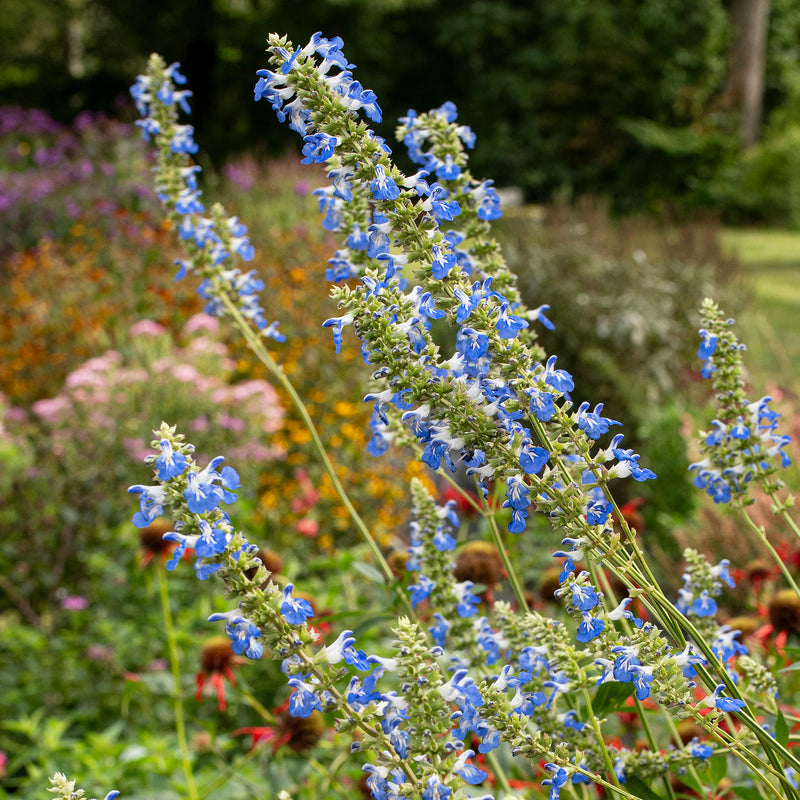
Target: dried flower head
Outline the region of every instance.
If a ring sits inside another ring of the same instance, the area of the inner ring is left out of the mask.
[[[139,537],[140,545],[144,553],[141,564],[143,566],[147,565],[154,557],[158,556],[164,559],[168,558],[175,549],[177,543],[163,539],[164,534],[173,530],[173,523],[163,517],[159,517],[145,527],[139,530]]]
[[[235,685],[235,679],[231,668],[244,660],[234,654],[230,639],[225,636],[209,638],[202,647],[200,655],[200,670],[196,675],[196,700],[200,700],[203,695],[203,691],[206,684],[215,690],[218,701],[219,710],[224,712],[226,708],[226,703],[224,681],[225,677],[233,685]]]

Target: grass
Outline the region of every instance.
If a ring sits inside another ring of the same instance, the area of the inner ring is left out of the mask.
[[[747,342],[750,353],[746,360],[756,385],[763,385],[772,379],[785,388],[800,389],[800,231],[755,229],[729,229],[722,232],[723,247],[740,260],[744,268],[745,285],[751,300],[748,306],[739,316],[742,338]]]

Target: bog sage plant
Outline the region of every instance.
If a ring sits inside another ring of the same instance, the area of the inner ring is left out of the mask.
[[[133,524],[143,528],[162,515],[174,521],[166,539],[178,543],[169,570],[192,552],[198,579],[222,579],[230,609],[209,619],[224,626],[236,655],[279,659],[290,695],[289,713],[301,719],[325,711],[340,732],[353,732],[351,751],[358,754],[371,797],[432,800],[513,794],[586,797],[590,785],[615,798],[671,798],[712,793],[728,771],[736,797],[799,798],[795,775],[800,761],[789,745],[789,721],[778,700],[778,676],[719,619],[716,599],[733,580],[728,560],[713,565],[691,550],[679,597],[667,597],[613,496],[614,482],[657,478],[614,430],[621,424],[578,396],[572,378],[537,342],[536,326],[550,326],[545,306],[525,308],[489,225],[502,213],[493,182],[474,178],[466,164],[476,138],[451,105],[403,118],[397,132],[418,170],[407,176],[395,165],[389,145],[368,126],[382,118],[375,94],[356,81],[339,39],[316,34],[302,48],[275,34],[268,41],[269,67],[259,71],[254,93],[303,138],[303,163],[325,165],[330,184],[316,191],[325,227],[340,238],[326,274],[342,314],[322,323],[331,329],[336,352],[351,327],[372,377],[364,399],[373,406],[369,451],[376,457],[405,446],[465,497],[502,557],[514,596],[485,605],[475,584],[453,575],[458,519],[452,501],[440,506],[419,481],[413,484],[405,592],[338,481],[301,400],[264,343],[282,338],[257,299],[262,282],[239,264],[253,256],[246,227],[217,204],[207,211],[198,187],[192,126],[177,122],[190,97],[178,68],[154,55],[133,88],[143,134],[156,147],[155,187],[186,251],[177,276],[198,275],[208,313],[229,318],[298,407],[344,504],[396,595],[398,616],[386,652],[367,652],[349,629],[327,645],[313,627],[313,608],[292,586],[273,583],[245,534],[235,528],[224,505],[235,501],[239,475],[218,456],[201,469],[184,434],[163,422],[147,458],[155,483],[130,487],[140,502]],[[772,496],[780,489],[775,473],[788,463],[768,397],[751,404],[742,394],[740,350],[719,310],[706,304],[700,354],[721,404],[696,470],[697,482],[718,501],[741,505],[757,482]],[[562,614],[557,620],[531,608],[509,552],[510,536],[525,539],[533,514],[545,518],[553,531]],[[614,727],[614,714],[625,710],[646,740],[640,748]],[[688,739],[677,730],[679,720],[690,720],[696,733]],[[775,505],[796,533],[786,499]],[[440,343],[443,329],[455,340],[452,350]],[[188,794],[196,796],[186,758]],[[476,492],[455,477],[462,470]]]

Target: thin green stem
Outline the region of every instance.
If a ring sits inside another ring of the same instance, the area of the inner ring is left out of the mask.
[[[599,568],[590,560],[588,564],[593,583],[600,586],[612,607],[616,607],[618,600],[603,569]],[[641,725],[651,750],[656,753],[659,749],[648,718],[642,702],[634,695],[634,702]],[[667,775],[663,775],[663,781],[669,800],[675,800],[675,793]],[[623,617],[621,623],[626,634],[630,635],[631,629],[629,621]],[[664,715],[669,720],[669,714],[664,710]],[[676,736],[676,744],[680,744],[680,740]]]
[[[247,684],[241,678],[241,676],[237,676],[237,688],[238,694],[244,698],[247,702],[259,715],[267,724],[271,725],[278,724],[275,716],[262,705],[255,697]]]
[[[193,773],[191,759],[187,742],[182,697],[180,662],[180,653],[177,643],[170,605],[167,579],[162,569],[156,569],[159,586],[159,591],[166,632],[169,658],[173,680],[173,704],[176,732],[180,751],[183,770],[186,778],[189,800],[199,800],[197,789]]]
[[[499,553],[508,577],[509,582],[520,609],[524,611],[528,611],[528,605],[525,597],[523,585],[516,573],[509,557],[501,536],[494,514],[490,513],[485,516],[490,528],[494,543]]]
[[[766,492],[768,497],[771,499],[775,511],[783,520],[787,526],[798,540],[800,540],[800,529],[792,517],[788,513],[788,509],[793,501],[791,494],[785,502],[781,502],[777,496],[777,492],[773,489]]]
[[[594,712],[590,695],[586,687],[582,687],[582,694],[586,705],[588,718],[594,731],[598,746],[601,751],[607,770],[612,779],[615,790],[622,790],[614,768],[614,765],[604,739],[602,730],[598,719]]]
[[[264,345],[262,338],[257,334],[232,301],[225,294],[221,293],[226,308],[254,354],[269,371],[288,395],[300,416],[310,435],[315,449],[336,493],[354,525],[371,551],[379,567],[390,586],[395,584],[394,576],[377,543],[343,487],[315,425],[302,399],[280,366],[271,356]],[[415,616],[408,597],[401,592],[396,592],[407,613]]]
[[[768,539],[763,527],[756,524],[743,508],[742,514],[746,521],[749,528],[753,531],[770,554],[773,560],[779,568],[787,582],[794,592],[797,597],[800,598],[800,588],[797,584],[788,568]]]
[[[494,776],[506,795],[510,794],[512,790],[504,771],[494,751],[490,751],[486,756],[487,762],[491,767]]]
[[[206,785],[200,796],[200,800],[209,797],[228,781],[235,776],[241,774],[241,768],[258,754],[260,747],[254,746],[245,754],[229,765],[223,763],[219,770],[217,776],[213,781]]]

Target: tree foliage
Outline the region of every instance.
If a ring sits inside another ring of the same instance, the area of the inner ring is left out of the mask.
[[[576,0],[567,4],[539,0],[319,0],[174,0],[168,4],[153,0],[30,0],[23,5],[13,0],[0,0],[0,43],[4,51],[0,88],[7,101],[42,107],[65,119],[84,108],[115,110],[141,60],[154,49],[182,62],[195,91],[193,123],[211,156],[218,160],[257,140],[273,155],[290,146],[284,132],[267,123],[240,75],[258,69],[267,32],[279,28],[301,43],[315,30],[346,38],[351,56],[383,101],[388,139],[396,119],[415,103],[421,111],[452,99],[479,137],[473,163],[477,174],[494,175],[499,183],[521,185],[531,200],[590,193],[610,195],[619,210],[650,208],[688,198],[692,203],[734,202],[734,192],[717,185],[739,156],[735,119],[718,105],[733,35],[729,4],[723,0]],[[786,102],[797,67],[800,15],[793,0],[773,0],[771,11],[764,106],[768,116]]]

